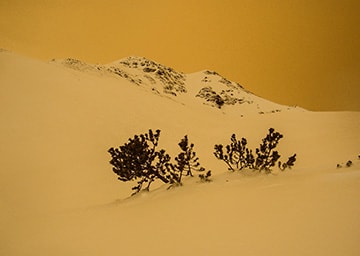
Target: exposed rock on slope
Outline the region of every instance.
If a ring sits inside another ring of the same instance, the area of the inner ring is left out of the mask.
[[[163,93],[171,94],[175,96],[179,93],[186,93],[186,87],[185,83],[186,77],[183,73],[175,71],[175,70],[142,57],[134,57],[132,56],[114,63],[110,64],[110,69],[115,68],[128,70],[130,74],[131,73],[135,73],[144,83],[154,85],[162,85]]]

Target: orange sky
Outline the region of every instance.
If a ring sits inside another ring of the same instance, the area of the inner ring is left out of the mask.
[[[360,1],[344,0],[271,0],[191,0],[138,0],[106,0],[102,1],[84,0],[0,0],[0,47],[25,55],[46,60],[53,58],[73,57],[92,63],[105,63],[131,55],[143,56],[187,73],[198,71],[204,69],[213,69],[230,79],[240,83],[255,94],[282,104],[297,105],[313,110],[360,110],[360,14]]]

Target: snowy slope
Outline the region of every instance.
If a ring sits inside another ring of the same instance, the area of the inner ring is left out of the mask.
[[[358,238],[360,234],[360,162],[357,158],[360,150],[360,112],[313,112],[281,106],[259,98],[232,82],[220,82],[221,76],[208,71],[185,75],[170,69],[166,82],[173,81],[172,93],[165,91],[167,83],[152,72],[146,72],[155,82],[145,76],[144,71],[118,62],[100,67],[73,60],[46,63],[4,51],[0,53],[0,154],[0,202],[1,208],[0,255],[169,255],[359,255]],[[135,134],[146,132],[149,128],[161,129],[160,146],[173,156],[179,152],[177,144],[186,133],[194,144],[202,165],[213,172],[213,183],[199,184],[195,178],[185,180],[183,187],[170,190],[160,184],[150,192],[129,199],[132,184],[118,182],[109,165],[108,148],[121,145]],[[285,157],[297,152],[298,160],[293,170],[269,176],[228,172],[225,165],[213,157],[213,145],[220,143],[227,144],[232,133],[248,138],[250,147],[257,147],[270,126],[284,134],[278,150]],[[212,103],[196,95],[205,87],[209,87],[222,97],[232,100],[221,94],[222,90],[229,90],[230,96],[242,100],[240,103],[211,107]],[[354,163],[353,167],[336,169],[336,165],[350,160]],[[115,69],[122,70],[128,76],[114,74]],[[149,69],[160,65],[149,61]],[[142,83],[136,84],[130,79],[141,79]]]
[[[233,82],[227,79],[216,72],[207,70],[190,74],[185,74],[143,57],[131,56],[106,65],[98,65],[88,64],[76,59],[53,60],[53,62],[74,70],[94,75],[109,76],[119,79],[119,84],[126,80],[133,84],[144,88],[160,96],[165,96],[181,103],[186,104],[203,104],[220,109],[225,112],[234,111],[245,113],[258,113],[262,114],[267,113],[273,113],[288,110],[293,110],[293,107],[284,106],[268,101],[256,96],[242,87],[239,83]]]

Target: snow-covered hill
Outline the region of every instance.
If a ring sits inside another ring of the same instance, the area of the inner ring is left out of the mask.
[[[214,71],[206,70],[190,74],[185,74],[143,57],[138,57],[133,56],[105,65],[98,65],[88,64],[81,61],[69,58],[61,60],[53,60],[53,62],[74,70],[94,75],[111,76],[119,79],[119,84],[125,80],[161,96],[165,96],[184,104],[190,104],[195,101],[198,104],[203,104],[227,111],[236,110],[246,113],[273,113],[288,110],[293,110],[293,107],[284,106],[268,101],[257,96],[246,90],[238,83],[232,82]]]
[[[0,227],[0,255],[169,255],[359,255],[360,219],[360,162],[358,158],[360,141],[360,112],[313,112],[279,105],[260,98],[211,71],[204,71],[186,75],[150,61],[133,57],[105,65],[92,65],[70,59],[46,63],[0,50]],[[106,150],[123,144],[135,134],[146,133],[150,129],[161,129],[160,145],[173,157],[179,152],[178,143],[186,133],[193,144],[202,165],[213,172],[213,182],[204,184],[197,182],[197,177],[184,180],[184,186],[170,190],[158,182],[151,192],[128,198],[132,185],[118,181],[109,164],[110,156]],[[273,175],[229,173],[225,165],[213,156],[214,144],[227,144],[232,133],[247,138],[251,149],[258,146],[270,126],[285,135],[279,145],[279,151],[283,158],[297,152],[298,159],[294,169]],[[337,163],[344,165],[349,159],[354,163],[351,167],[336,168]],[[225,102],[220,109],[217,102],[220,98]]]

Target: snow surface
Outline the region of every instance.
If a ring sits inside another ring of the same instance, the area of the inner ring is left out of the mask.
[[[45,63],[2,50],[0,54],[0,116],[1,120],[0,133],[0,206],[0,255],[215,255],[360,255],[360,161],[358,157],[360,150],[360,112],[311,112],[303,109],[279,105],[260,98],[233,82],[229,81],[212,71],[203,71],[192,74],[184,74],[143,58],[131,57],[103,66],[89,64],[69,59]],[[129,197],[132,185],[118,181],[109,164],[110,156],[107,152],[109,148],[121,145],[134,135],[148,131],[148,129],[161,129],[160,146],[173,156],[179,152],[177,144],[186,133],[194,144],[202,165],[213,172],[213,183],[199,183],[197,178],[185,178],[184,186],[169,190],[163,184],[156,184],[150,192]],[[247,138],[251,148],[257,147],[270,126],[285,135],[279,145],[279,152],[285,158],[296,152],[299,159],[292,170],[272,175],[258,175],[252,172],[228,172],[225,165],[213,156],[214,144],[227,144],[232,133]],[[241,99],[241,103],[223,105],[220,109],[214,102],[196,96],[203,87],[209,87],[222,97]],[[169,72],[163,77],[152,72],[144,72],[141,62],[147,63],[149,68]],[[337,163],[344,165],[349,159],[355,164],[349,168],[336,168]],[[135,61],[141,63],[134,67],[130,63]]]

